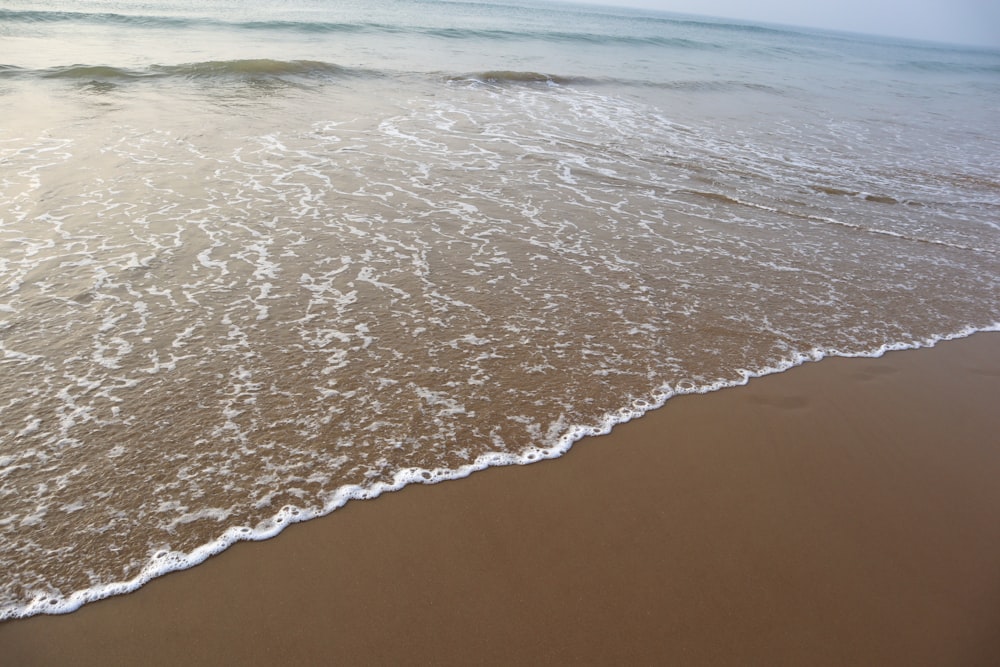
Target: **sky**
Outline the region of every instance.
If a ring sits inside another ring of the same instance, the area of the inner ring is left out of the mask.
[[[596,4],[637,7],[666,11],[749,20],[754,21],[955,43],[1000,47],[1000,0],[829,0],[817,2],[806,0],[583,0]]]

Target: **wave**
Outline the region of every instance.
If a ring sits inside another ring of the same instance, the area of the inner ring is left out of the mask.
[[[747,81],[727,80],[679,80],[681,81],[653,82],[642,84],[646,86],[680,91],[701,92],[723,92],[735,90],[743,90],[778,95],[784,95],[789,91],[774,86]]]
[[[640,46],[644,45],[682,49],[708,50],[725,48],[718,44],[676,37],[633,35],[616,35],[587,32],[545,31],[539,30],[522,32],[488,29],[444,28],[412,28],[414,32],[447,39],[469,39],[498,41],[505,40],[536,40],[550,42],[568,42],[586,45],[614,44]]]
[[[974,63],[939,60],[915,60],[898,64],[898,69],[911,71],[935,73],[967,73],[972,74],[976,73],[993,75],[1000,74],[1000,61],[991,63]]]
[[[172,65],[155,64],[140,68],[129,68],[106,65],[77,64],[51,67],[37,70],[0,64],[0,78],[29,78],[56,79],[85,82],[125,83],[131,81],[171,78],[194,80],[203,79],[244,80],[304,78],[308,79],[383,78],[406,75],[404,73],[345,67],[329,62],[306,60],[238,59],[234,60],[197,62]],[[447,82],[476,82],[496,85],[515,84],[590,85],[605,83],[637,84],[626,80],[599,79],[524,71],[491,70],[477,73],[457,74],[440,74]]]
[[[405,32],[451,40],[465,39],[498,41],[533,40],[560,42],[577,42],[583,44],[613,44],[650,45],[683,49],[718,49],[720,45],[690,39],[657,35],[631,35],[585,32],[535,30],[515,31],[499,29],[479,29],[390,24],[371,22],[346,22],[271,20],[232,21],[209,17],[183,17],[179,16],[34,10],[0,10],[0,23],[44,23],[77,22],[152,28],[212,28],[230,30],[298,32],[305,33],[396,33]]]
[[[171,65],[153,65],[143,68],[127,68],[104,65],[77,64],[33,70],[0,64],[0,78],[11,77],[34,77],[50,79],[74,80],[84,82],[104,82],[121,83],[131,81],[168,78],[197,79],[221,79],[252,80],[298,78],[327,79],[366,76],[379,76],[377,72],[355,68],[347,68],[328,62],[305,60],[241,59],[243,60],[210,61]]]
[[[0,9],[0,22],[7,23],[50,23],[73,22],[114,23],[137,25],[158,25],[162,27],[175,27],[189,25],[198,20],[186,18],[167,16],[152,16],[132,14],[39,10],[14,10]]]
[[[527,71],[492,70],[478,73],[448,76],[447,80],[451,82],[461,82],[468,81],[498,85],[515,84],[580,85],[601,83],[601,80],[584,77],[578,77],[564,76]]]
[[[34,10],[0,10],[0,22],[11,23],[55,23],[70,22],[120,25],[136,27],[163,28],[179,28],[214,27],[230,29],[263,30],[280,30],[310,32],[351,32],[374,31],[399,31],[398,27],[376,23],[348,23],[277,20],[271,21],[234,21],[202,16],[187,17],[166,15]]]
[[[320,61],[302,60],[287,61],[267,59],[249,59],[245,60],[211,61],[169,66],[154,66],[152,71],[161,72],[168,76],[179,76],[189,78],[238,77],[340,77],[364,74],[368,71],[346,68],[335,64]]]
[[[234,81],[239,82],[291,82],[304,80],[318,82],[355,78],[384,79],[408,75],[400,72],[346,67],[329,62],[308,60],[238,59],[233,60],[196,62],[172,65],[155,64],[140,68],[127,68],[108,65],[78,64],[51,67],[38,70],[0,64],[0,78],[35,78],[74,81],[89,84],[120,84],[161,79]],[[659,82],[624,78],[596,77],[514,70],[489,70],[462,74],[440,73],[433,75],[450,83],[467,82],[497,86],[537,85],[591,87],[616,86],[659,89],[695,93],[725,92],[732,90],[744,90],[774,95],[785,95],[788,90],[758,83],[730,80],[682,80]]]
[[[784,95],[789,91],[777,87],[746,81],[724,80],[683,80],[660,82],[621,78],[573,76],[525,71],[491,70],[482,72],[447,76],[448,82],[474,82],[502,86],[507,85],[538,84],[568,86],[619,86],[673,90],[683,92],[724,92],[734,90],[742,90],[777,95]]]
[[[779,212],[787,216],[823,225],[831,225],[854,230],[861,233],[893,238],[915,243],[925,244],[954,249],[983,255],[999,255],[1000,251],[992,248],[960,243],[874,226],[875,222],[868,224],[847,221],[825,216],[797,212],[793,210],[775,208],[718,192],[686,188],[679,188],[677,192],[708,201],[771,212]],[[901,205],[919,205],[915,202],[903,201],[887,195],[875,194],[826,186],[811,186],[810,189],[816,192],[833,196],[848,196],[860,198],[867,202],[888,206]]]
[[[118,81],[145,78],[156,75],[150,70],[132,70],[110,66],[74,64],[76,65],[49,68],[36,72],[41,78],[54,79]],[[21,75],[32,73],[28,70],[17,69],[10,72]]]
[[[85,604],[135,591],[153,579],[169,573],[193,567],[239,542],[267,540],[278,535],[291,525],[328,515],[352,501],[369,500],[412,484],[432,484],[464,478],[486,468],[530,464],[563,456],[582,438],[609,434],[613,428],[662,407],[673,397],[688,394],[705,394],[728,388],[746,385],[753,379],[784,372],[804,364],[828,358],[879,358],[887,352],[935,347],[940,342],[965,338],[980,332],[1000,332],[1000,321],[982,325],[969,325],[947,332],[907,341],[896,341],[856,351],[819,347],[796,351],[773,365],[752,370],[744,369],[735,377],[699,384],[687,378],[659,387],[646,398],[637,399],[615,411],[609,412],[596,424],[576,424],[566,429],[556,442],[547,446],[532,446],[517,454],[496,452],[479,455],[474,462],[452,468],[404,468],[395,473],[390,480],[366,486],[345,485],[327,495],[321,507],[305,508],[285,504],[271,516],[253,527],[242,525],[229,526],[216,537],[187,552],[163,550],[153,553],[132,579],[100,584],[65,594],[60,591],[33,592],[32,598],[19,602],[0,603],[0,622],[42,614],[65,614],[76,610]]]

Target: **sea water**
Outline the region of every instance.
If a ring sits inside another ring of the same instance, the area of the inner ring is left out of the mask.
[[[480,468],[558,456],[585,434],[601,433],[682,393],[706,392],[827,355],[871,356],[994,328],[1000,323],[1000,63],[999,52],[667,14],[564,4],[420,0],[244,2],[94,1],[4,4],[0,18],[0,618],[72,610],[87,601],[134,589],[158,574],[195,564],[236,541],[274,536],[286,525],[407,484],[456,478]]]

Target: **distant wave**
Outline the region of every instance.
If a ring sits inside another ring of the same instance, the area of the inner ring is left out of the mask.
[[[675,37],[600,34],[584,32],[546,31],[533,31],[519,32],[489,29],[427,28],[412,28],[415,32],[448,39],[515,40],[527,39],[554,42],[574,42],[583,45],[611,44],[634,45],[648,45],[681,49],[689,49],[706,50],[724,48],[716,44]]]
[[[275,31],[288,31],[310,33],[391,33],[408,32],[446,39],[483,39],[495,41],[518,40],[534,40],[564,42],[578,42],[582,44],[605,44],[614,43],[638,45],[642,44],[683,49],[710,49],[723,48],[716,44],[675,37],[600,34],[585,32],[541,31],[514,31],[498,29],[482,29],[405,26],[368,22],[350,23],[276,20],[272,21],[230,21],[208,17],[185,17],[158,15],[28,10],[0,10],[0,22],[38,23],[79,22],[158,28],[219,28],[228,30]]]
[[[751,81],[725,80],[679,80],[681,81],[655,82],[637,85],[681,91],[702,92],[722,92],[734,90],[746,90],[778,95],[785,95],[788,90],[769,85],[756,83]]]
[[[1000,62],[987,63],[977,62],[960,62],[941,60],[920,60],[900,63],[898,68],[904,70],[927,72],[956,73],[973,73],[1000,74]]]
[[[162,26],[178,26],[192,24],[192,19],[166,16],[150,16],[101,12],[47,11],[49,10],[14,10],[0,9],[0,22],[9,23],[42,23],[75,22],[119,23],[132,24],[158,24]]]
[[[34,10],[30,11],[6,10],[0,9],[0,22],[41,23],[74,22],[127,25],[131,26],[160,28],[169,27],[175,28],[186,27],[219,27],[229,29],[268,30],[290,30],[308,32],[357,32],[369,30],[399,30],[393,26],[371,23],[350,23],[283,21],[247,21],[243,22],[229,21],[208,17],[186,17],[159,15]]]

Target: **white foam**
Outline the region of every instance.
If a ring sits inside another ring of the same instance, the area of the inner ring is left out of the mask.
[[[22,430],[17,433],[17,437],[21,438],[29,435],[37,431],[41,425],[41,419],[30,415],[26,420],[28,422]]]
[[[0,620],[31,616],[39,613],[58,614],[71,612],[88,602],[134,591],[153,578],[196,565],[239,541],[259,541],[274,537],[289,525],[331,513],[352,500],[368,500],[387,492],[396,491],[412,483],[432,484],[466,477],[475,472],[492,467],[528,464],[561,456],[583,437],[609,434],[613,427],[660,407],[673,396],[688,393],[704,393],[746,384],[750,379],[784,371],[807,362],[834,356],[877,358],[890,351],[930,347],[941,341],[963,338],[981,331],[1000,331],[1000,321],[983,327],[965,327],[953,333],[938,335],[907,343],[889,343],[870,350],[847,353],[820,348],[797,352],[779,364],[755,371],[744,370],[738,379],[721,380],[699,385],[682,378],[672,386],[667,384],[653,391],[648,398],[633,399],[630,404],[606,415],[602,421],[589,425],[568,425],[558,420],[548,430],[548,445],[528,447],[519,453],[493,452],[479,455],[472,463],[454,468],[406,468],[395,472],[390,482],[377,482],[368,486],[352,485],[343,486],[328,494],[322,508],[308,509],[285,505],[269,518],[252,527],[232,526],[224,529],[217,539],[186,553],[162,550],[152,554],[136,576],[128,580],[100,585],[63,595],[50,591],[38,591],[25,603],[0,607]],[[219,508],[209,508],[174,519],[174,524],[203,519],[222,521],[232,512]],[[41,511],[21,521],[41,521],[45,511]],[[271,503],[269,495],[256,504],[263,508]],[[418,390],[427,396],[428,390]]]
[[[789,175],[789,165],[759,166],[777,156],[683,128],[612,96],[511,86],[479,87],[460,99],[442,95],[416,101],[377,128],[377,117],[356,133],[334,122],[320,137],[291,130],[241,139],[233,155],[205,155],[188,145],[182,183],[160,169],[146,171],[127,212],[111,184],[98,183],[87,197],[106,236],[93,240],[90,222],[66,207],[39,221],[55,242],[26,232],[18,256],[33,260],[0,265],[16,317],[36,317],[28,303],[63,309],[47,322],[87,335],[62,362],[56,350],[33,395],[11,399],[17,422],[6,426],[54,463],[82,424],[133,426],[145,419],[141,397],[169,400],[171,391],[200,391],[198,407],[170,418],[193,422],[195,446],[219,458],[211,466],[191,460],[155,497],[182,498],[159,519],[180,534],[188,521],[219,521],[220,540],[187,554],[165,548],[143,568],[125,564],[119,589],[141,586],[140,578],[195,564],[202,555],[241,539],[263,539],[291,523],[403,485],[452,479],[491,465],[521,464],[559,455],[581,436],[605,432],[679,394],[703,393],[808,361],[863,348],[864,331],[840,330],[844,321],[868,322],[868,303],[852,304],[851,281],[817,252],[853,240],[854,217],[824,210],[784,211],[754,185]],[[109,151],[139,164],[176,164],[180,135],[124,130]],[[214,481],[228,490],[251,481],[244,504],[266,509],[292,498],[310,510],[287,506],[263,522],[226,529],[241,514],[198,504],[228,504],[211,496]],[[503,422],[499,389],[535,412],[469,439],[468,418],[489,401]],[[723,329],[765,334],[771,347],[721,361],[725,335],[695,339],[705,322]],[[28,339],[12,338],[0,361],[18,372],[48,358]],[[962,243],[914,217],[903,236],[858,235],[864,244],[920,238]],[[872,339],[917,346],[891,317],[872,316]],[[391,462],[419,447],[426,461],[462,461],[461,467],[393,470]],[[106,467],[126,466],[139,456],[139,442],[97,449]],[[239,459],[257,451],[270,467],[260,478],[240,479]],[[583,414],[616,399],[624,405],[581,426],[559,414]],[[418,410],[423,440],[415,444],[394,410]],[[311,445],[336,432],[330,444],[359,458],[320,457]],[[912,289],[907,267],[877,285],[887,291]],[[57,261],[66,282],[37,280],[39,262]],[[330,489],[325,484],[366,474],[382,482]],[[506,453],[508,429],[534,446]],[[830,341],[830,348],[792,349],[801,340]],[[936,249],[930,274],[955,255]],[[729,165],[764,178],[729,179]],[[37,411],[52,396],[61,401],[51,414]],[[51,608],[53,595],[39,592],[40,610]],[[279,395],[280,419],[264,410]],[[860,253],[848,270],[868,268]],[[518,374],[517,386],[505,386],[507,372]],[[803,170],[817,167],[792,154]],[[813,315],[824,324],[798,326]],[[171,496],[184,483],[190,494]]]
[[[212,250],[211,248],[202,251],[202,252],[197,255],[197,259],[202,266],[209,269],[220,269],[220,275],[226,276],[229,272],[227,266],[227,262],[219,260],[212,260],[210,257]]]

